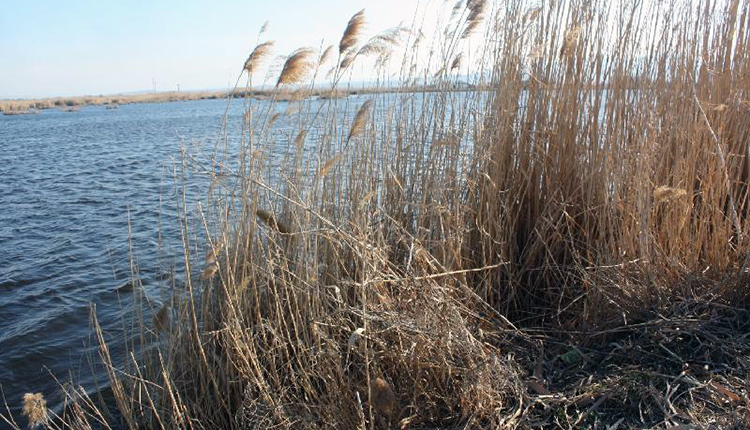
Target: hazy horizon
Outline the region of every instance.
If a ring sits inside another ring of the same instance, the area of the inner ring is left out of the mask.
[[[285,55],[302,46],[318,47],[337,44],[350,16],[365,8],[367,36],[400,24],[410,27],[414,20],[423,20],[426,4],[439,2],[384,0],[352,0],[343,5],[332,0],[323,0],[313,4],[296,0],[281,0],[260,5],[238,0],[206,4],[194,0],[157,2],[138,0],[126,4],[79,0],[63,3],[49,0],[35,2],[7,1],[0,4],[0,57],[5,60],[0,72],[0,99],[65,97],[172,91],[196,91],[220,90],[232,87],[248,54],[259,41],[275,40],[273,58]],[[356,81],[372,74],[364,66],[355,64],[351,77]],[[267,20],[269,29],[259,38],[259,30]]]

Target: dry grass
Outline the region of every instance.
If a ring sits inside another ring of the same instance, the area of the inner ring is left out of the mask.
[[[318,88],[301,90],[297,89],[291,90],[283,88],[275,90],[248,88],[236,88],[231,91],[181,92],[163,92],[132,95],[94,96],[86,96],[67,98],[0,100],[0,113],[7,115],[17,115],[36,114],[45,109],[55,109],[75,111],[86,106],[104,106],[115,109],[121,105],[144,103],[160,103],[180,101],[235,98],[251,98],[259,100],[297,101],[303,98],[340,98],[361,94],[383,94],[397,92],[429,92],[460,91],[464,89],[455,88],[449,89],[438,88],[433,85],[405,86],[403,87],[383,87],[371,86],[359,88],[330,88],[325,86]],[[312,70],[312,62],[303,62],[304,70],[300,69],[303,76]],[[262,65],[262,57],[253,57],[253,66],[248,66],[254,69]],[[352,52],[350,60],[356,58],[358,52]]]
[[[22,411],[23,415],[27,417],[29,421],[29,428],[35,428],[44,425],[48,420],[48,416],[46,404],[46,401],[41,393],[26,393],[23,398],[23,407]]]
[[[365,25],[365,21],[364,8],[352,16],[347,25],[339,44],[339,55],[343,55],[356,45],[359,37]]]
[[[287,58],[277,81],[277,86],[284,84],[296,84],[304,81],[315,66],[315,64],[312,60],[316,52],[309,48],[300,48],[294,52]]]
[[[372,105],[372,100],[368,100],[361,105],[356,114],[347,137],[347,142],[356,136],[362,133],[364,129],[368,119]]]
[[[261,65],[262,61],[266,59],[271,53],[275,42],[273,41],[267,41],[260,44],[255,47],[249,56],[244,65],[244,70],[248,71],[248,73],[253,73]],[[262,33],[265,31],[262,27],[261,32]]]
[[[458,4],[447,31],[437,31],[427,66],[406,48],[401,92],[376,94],[357,112],[347,99],[301,100],[281,173],[258,150],[279,145],[268,130],[276,119],[271,103],[251,103],[237,160],[203,168],[215,181],[210,200],[197,225],[183,223],[187,267],[185,292],[174,298],[174,323],[140,365],[115,370],[105,342],[101,344],[121,425],[131,428],[667,428],[677,426],[747,428],[750,350],[747,275],[750,240],[748,173],[750,63],[748,53],[750,8],[746,1],[677,3],[546,2],[533,10],[523,1],[492,4],[473,0]],[[453,68],[458,57],[474,72],[468,92],[456,93],[458,76],[434,70]],[[339,48],[341,56],[353,52],[363,14],[351,20]],[[196,248],[210,249],[211,276],[199,281]],[[301,55],[305,71],[314,64],[312,52]],[[484,26],[487,41],[478,48],[476,39]],[[414,85],[431,91],[406,92]],[[299,83],[306,72],[288,79]]]
[[[130,95],[96,96],[87,96],[64,98],[57,98],[22,100],[0,100],[0,112],[7,114],[33,113],[39,110],[56,108],[63,109],[76,108],[84,106],[113,106],[137,103],[161,103],[166,102],[226,98],[228,92],[159,92]]]

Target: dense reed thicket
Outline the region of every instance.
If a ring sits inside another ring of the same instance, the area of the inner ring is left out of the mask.
[[[182,167],[212,175],[212,190],[195,223],[184,222],[186,294],[155,313],[158,331],[143,330],[144,344],[158,340],[158,348],[122,370],[110,366],[112,411],[99,411],[81,395],[64,414],[77,427],[106,421],[131,428],[494,428],[666,427],[681,424],[747,427],[747,300],[749,224],[750,64],[747,1],[603,2],[556,1],[540,3],[467,1],[447,10],[440,29],[427,37],[419,28],[389,30],[367,40],[362,34],[363,12],[352,17],[339,44],[323,52],[303,48],[289,55],[276,82],[279,90],[291,84],[310,87],[328,73],[337,86],[345,87],[350,66],[368,60],[385,76],[392,64],[402,64],[398,80],[403,87],[426,84],[439,91],[377,94],[356,105],[349,99],[292,102],[296,131],[283,143],[271,131],[277,118],[269,104],[246,101],[246,122],[239,149],[222,140],[211,167],[186,160]],[[286,154],[282,172],[270,165],[270,156],[280,151]],[[250,57],[244,69],[254,73],[262,59]],[[112,364],[104,342],[101,358]]]

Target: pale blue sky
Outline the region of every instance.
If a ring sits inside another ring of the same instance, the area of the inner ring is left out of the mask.
[[[266,20],[270,22],[268,32],[261,38],[276,40],[274,56],[287,54],[299,46],[318,47],[323,37],[327,44],[336,44],[351,15],[365,7],[368,35],[403,22],[410,27],[416,9],[428,0],[272,0],[268,1],[238,0],[199,1],[195,0],[133,0],[123,1],[95,0],[1,0],[0,5],[0,99],[106,94],[150,90],[154,78],[158,90],[174,90],[179,82],[182,90],[194,90],[224,88],[234,82],[245,59],[258,40],[258,31]]]

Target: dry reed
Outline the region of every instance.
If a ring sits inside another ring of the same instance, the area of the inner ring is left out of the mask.
[[[255,47],[247,59],[244,65],[243,69],[249,73],[253,73],[256,69],[257,70],[263,60],[271,54],[275,41],[267,41],[260,44]]]
[[[308,75],[314,66],[311,60],[314,54],[313,50],[309,48],[300,48],[292,53],[285,61],[277,82],[276,86],[284,84],[294,84],[302,82]]]
[[[462,37],[465,38],[472,34],[475,30],[483,21],[486,7],[486,0],[468,0],[466,7],[468,11],[468,15],[466,19],[467,25],[463,33]]]
[[[363,103],[358,110],[353,121],[351,126],[346,140],[348,141],[362,133],[369,117],[370,112],[372,105],[372,100],[370,99]]]
[[[29,422],[29,428],[34,428],[45,425],[48,421],[48,415],[46,401],[41,393],[26,393],[23,397],[23,409],[22,411],[23,415],[27,417]]]
[[[451,31],[436,31],[428,65],[407,48],[398,90],[371,95],[354,113],[352,100],[335,99],[295,101],[294,127],[281,144],[265,125],[245,123],[238,153],[240,167],[217,180],[227,193],[212,197],[203,228],[207,243],[225,243],[210,280],[201,283],[190,268],[185,272],[187,291],[175,298],[171,328],[161,339],[165,346],[145,357],[146,363],[116,372],[102,336],[102,350],[119,412],[131,428],[482,428],[651,428],[673,426],[748,428],[746,390],[750,302],[745,265],[750,247],[749,121],[750,11],[741,0],[721,5],[702,0],[688,8],[662,2],[555,1],[531,7],[524,1],[504,2],[500,8],[472,0],[455,8],[466,20],[450,20]],[[301,83],[313,63],[311,50],[287,58],[278,83]],[[364,14],[353,16],[339,45],[340,58],[354,57]],[[470,34],[485,19],[492,24],[483,47],[457,34]],[[266,151],[284,154],[283,165],[255,153]],[[193,233],[186,235],[186,262],[192,259]],[[435,71],[472,70],[470,76]],[[615,39],[610,28],[623,29]]]
[[[323,52],[320,57],[318,64],[319,66],[322,65],[328,61],[331,57],[335,48],[333,45],[329,45]]]
[[[351,17],[346,27],[339,44],[339,54],[342,55],[348,51],[351,48],[356,45],[359,37],[364,27],[365,23],[364,8]]]

